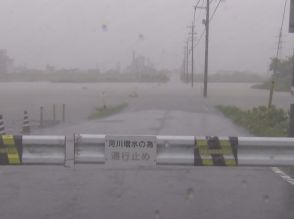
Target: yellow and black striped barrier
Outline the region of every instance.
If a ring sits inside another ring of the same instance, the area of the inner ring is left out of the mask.
[[[3,118],[3,117],[0,113],[0,135],[2,135],[7,134],[5,132],[5,128]]]
[[[194,161],[194,166],[238,166],[237,148],[238,150],[238,138],[236,137],[221,138],[215,137],[207,137],[203,138],[195,138]]]
[[[22,138],[21,136],[5,135],[1,135],[0,138],[0,165],[18,165],[22,164],[22,157],[23,151]]]

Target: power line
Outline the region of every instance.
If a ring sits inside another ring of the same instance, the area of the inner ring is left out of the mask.
[[[198,46],[200,42],[204,35],[205,31],[205,29],[204,29],[201,34],[199,39],[195,46],[196,48]]]
[[[201,0],[198,0],[197,4],[194,6],[194,12],[193,21],[193,25],[195,25],[195,21],[196,9],[198,6]]]
[[[281,47],[282,33],[284,22],[286,8],[287,2],[287,0],[285,0],[285,4],[284,4],[282,20],[280,29],[279,33],[278,48],[277,48],[275,60],[273,68],[273,74],[272,81],[270,89],[270,94],[269,98],[268,107],[270,110],[272,103],[273,95],[274,91],[275,81],[274,75],[275,77],[277,70],[277,60],[279,56],[279,54]]]
[[[214,16],[215,15],[218,8],[222,0],[219,0],[219,1],[211,16],[209,20],[211,22]],[[205,32],[205,27],[201,34],[199,39],[195,46],[196,47],[197,47],[203,37]]]
[[[212,20],[220,4],[222,0],[219,0],[219,1],[216,7],[213,12],[213,13],[210,18],[210,22]]]
[[[200,8],[203,8],[205,3],[205,0],[202,0],[202,2]],[[198,16],[197,16],[196,20],[199,20],[201,16],[201,13],[197,13],[200,15]]]
[[[191,26],[190,26],[187,27],[193,29],[193,27],[192,27],[194,24],[195,26],[195,19],[196,13],[196,9],[198,6],[201,0],[198,0],[197,4],[194,6],[194,15],[193,15],[192,26]],[[194,40],[192,39],[193,37],[193,33],[194,35],[193,31],[192,29],[192,34],[191,33],[192,37],[191,39]],[[192,47],[189,51],[189,54],[192,50]],[[188,39],[189,41],[189,37],[188,35]],[[204,3],[204,0],[203,1],[202,3]]]
[[[276,54],[276,58],[278,58],[280,49],[281,49],[281,44],[283,29],[285,17],[287,2],[289,0],[285,0],[285,2],[283,12],[282,20],[280,29],[279,33],[279,37],[278,46]]]

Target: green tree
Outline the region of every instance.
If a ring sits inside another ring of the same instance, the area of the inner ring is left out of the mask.
[[[284,59],[282,59],[272,58],[271,61],[269,68],[269,70],[273,72],[273,78],[275,81],[275,90],[280,91],[287,91],[290,89],[291,85],[292,78],[293,64],[293,56],[291,56]],[[270,86],[271,81],[270,83],[268,80],[267,85],[268,86]],[[275,69],[276,67],[276,71]]]
[[[269,70],[274,72],[274,71],[276,67],[276,74],[274,76],[282,77],[291,75],[292,71],[292,68],[293,56],[289,57],[288,57],[285,59],[272,58],[271,61],[269,68]]]

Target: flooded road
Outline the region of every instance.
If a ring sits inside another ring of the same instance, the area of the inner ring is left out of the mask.
[[[219,104],[226,105],[235,105],[244,109],[248,109],[260,105],[266,105],[268,101],[268,91],[262,90],[251,89],[251,84],[213,83],[209,84],[209,89],[208,98],[204,100],[202,98],[202,85],[196,84],[193,89],[187,85],[172,81],[171,83],[165,84],[156,84],[152,83],[148,84],[128,83],[80,83],[75,84],[63,83],[0,83],[0,98],[1,108],[0,112],[3,116],[7,131],[16,135],[20,132],[23,120],[23,110],[28,111],[32,126],[38,126],[40,118],[40,107],[44,106],[44,120],[53,120],[53,105],[56,104],[56,120],[62,120],[62,105],[65,104],[66,108],[66,122],[69,124],[77,124],[86,120],[94,112],[97,107],[117,105],[126,101],[129,105],[126,111],[156,110],[159,109],[185,111],[192,112],[197,111],[191,103],[195,100],[199,101],[201,98],[207,105],[214,106]],[[290,97],[289,93],[280,92],[274,94],[273,104],[286,110],[289,110]]]
[[[282,218],[289,219],[294,217],[294,187],[283,180],[269,168],[226,168],[214,167],[210,168],[202,167],[195,168],[189,167],[163,167],[142,169],[110,169],[97,165],[77,165],[73,168],[56,167],[48,166],[0,167],[0,187],[1,201],[0,210],[2,218],[145,218],[267,218]],[[77,84],[73,85],[63,84],[51,84],[36,85],[29,89],[29,84],[25,85],[14,99],[7,99],[4,108],[4,112],[13,114],[22,109],[22,105],[17,104],[35,100],[34,104],[25,103],[27,107],[37,114],[39,104],[65,103],[68,107],[66,123],[54,127],[33,130],[34,134],[55,135],[66,135],[70,138],[75,133],[98,134],[141,134],[164,135],[187,135],[250,136],[245,130],[236,126],[215,109],[213,105],[222,103],[223,105],[238,103],[241,108],[250,107],[259,102],[266,101],[267,93],[263,91],[254,96],[248,85],[235,85],[228,88],[228,84],[217,84],[212,88],[208,99],[202,99],[199,85],[192,89],[182,84],[171,83],[166,85],[152,84],[124,84],[120,85],[98,84]],[[118,104],[127,100],[129,105],[123,112],[101,119],[88,121],[86,117],[105,101],[109,104]],[[280,100],[284,99],[280,106],[287,105],[287,94],[277,94]],[[242,97],[232,90],[238,87],[242,93],[244,89],[249,89]],[[108,98],[104,101],[101,95],[102,90]],[[22,99],[26,94],[30,94],[32,98]],[[137,96],[132,98],[131,92],[136,92]],[[5,101],[3,93],[1,97]]]

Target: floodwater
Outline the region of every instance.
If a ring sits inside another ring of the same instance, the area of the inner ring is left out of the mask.
[[[2,218],[166,218],[212,218],[293,218],[293,188],[268,168],[238,168],[204,167],[194,168],[159,167],[148,169],[108,169],[98,165],[80,165],[70,168],[47,166],[4,166],[0,168],[0,186],[2,196],[0,210]],[[31,118],[38,120],[39,108],[42,104],[46,110],[46,118],[52,118],[52,104],[57,104],[58,108],[57,118],[60,118],[60,104],[66,104],[66,123],[59,126],[33,131],[38,134],[70,135],[74,133],[97,134],[143,134],[166,135],[192,135],[243,136],[249,134],[240,129],[211,106],[218,104],[230,105],[235,104],[243,108],[249,108],[259,103],[267,102],[267,91],[250,90],[250,84],[210,84],[208,99],[202,99],[200,90],[202,85],[196,85],[193,89],[183,84],[173,82],[166,84],[85,84],[18,83],[2,84],[0,93],[1,111],[5,117],[5,122],[9,124],[10,119],[21,123],[23,109],[28,110]],[[93,112],[97,106],[117,104],[125,101],[129,103],[127,109],[116,115],[93,121],[87,121],[87,116]],[[287,107],[288,93],[279,93],[274,96],[281,107]],[[15,125],[9,128],[15,132],[19,130]]]
[[[40,118],[40,107],[44,106],[43,120],[53,120],[53,105],[56,104],[56,120],[62,120],[62,105],[65,104],[66,110],[66,124],[77,124],[87,119],[89,115],[95,112],[96,107],[115,105],[125,102],[129,104],[127,111],[168,108],[168,110],[193,111],[193,107],[186,104],[183,107],[181,100],[188,98],[195,99],[201,98],[203,86],[202,84],[196,84],[193,88],[189,85],[172,80],[172,82],[166,84],[152,83],[76,83],[73,84],[67,83],[0,83],[0,101],[1,105],[0,112],[3,116],[7,132],[17,134],[20,130],[22,125],[24,109],[28,111],[32,126],[38,126]],[[208,98],[204,100],[206,104],[213,105],[235,105],[245,109],[260,105],[267,105],[268,101],[269,92],[264,90],[251,89],[252,84],[244,83],[212,83],[208,85]],[[280,92],[274,94],[273,104],[288,110],[290,101],[290,93]],[[168,99],[172,99],[172,101],[165,101]]]

